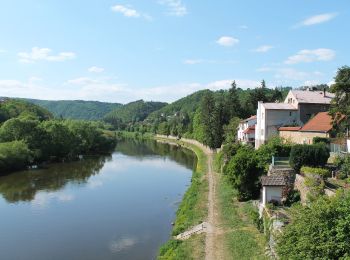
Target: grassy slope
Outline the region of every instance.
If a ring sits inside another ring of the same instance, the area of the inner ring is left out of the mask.
[[[191,185],[185,194],[177,212],[176,219],[172,235],[176,235],[204,221],[207,217],[208,212],[207,209],[208,187],[208,182],[206,177],[207,167],[207,158],[203,151],[195,145],[191,145],[180,141],[170,141],[181,145],[195,152],[198,158],[197,167],[192,176],[192,181]],[[173,239],[169,240],[166,244],[161,247],[160,252],[159,259],[203,259],[205,255],[205,234],[197,235],[185,241],[178,241]]]
[[[267,259],[264,254],[265,240],[264,235],[259,232],[250,217],[248,212],[255,210],[251,202],[237,202],[235,191],[229,183],[225,180],[224,176],[220,174],[220,178],[218,184],[218,191],[219,207],[221,215],[221,222],[227,232],[225,235],[225,250],[227,255],[227,259]],[[215,160],[215,167],[217,172],[220,172],[220,160]]]

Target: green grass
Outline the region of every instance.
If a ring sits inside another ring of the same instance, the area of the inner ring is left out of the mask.
[[[266,243],[264,235],[258,231],[251,217],[251,212],[255,210],[251,202],[239,202],[236,198],[236,192],[224,177],[222,174],[220,177],[218,190],[219,206],[221,213],[221,220],[224,230],[227,230],[224,240],[225,242],[225,250],[228,254],[227,259],[268,259],[264,254],[265,243]]]
[[[185,143],[181,141],[163,139],[159,139],[163,141],[167,141],[179,144],[191,150],[196,154],[198,159],[197,163],[197,167],[192,176],[191,185],[186,192],[177,212],[175,223],[172,234],[174,236],[185,231],[190,228],[204,221],[207,217],[208,212],[207,205],[208,183],[206,178],[207,166],[207,157],[201,149],[194,145]],[[160,248],[158,259],[203,259],[205,255],[205,234],[194,236],[187,240],[183,241],[177,241],[173,239],[170,240]]]

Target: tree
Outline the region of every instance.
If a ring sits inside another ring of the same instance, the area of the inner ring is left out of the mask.
[[[0,143],[0,172],[2,173],[13,170],[20,170],[25,168],[25,166],[29,164],[32,160],[32,154],[27,145],[25,142],[21,141],[12,141],[14,142],[10,142]]]
[[[225,125],[223,129],[224,131],[224,143],[227,144],[236,142],[237,136],[237,129],[241,119],[237,117],[232,117],[228,125]]]
[[[225,109],[227,114],[227,118],[225,118],[225,122],[223,123],[227,124],[230,120],[231,118],[235,117],[239,117],[241,113],[241,106],[237,90],[236,82],[234,80],[231,85],[231,88],[229,89],[226,101]]]
[[[217,111],[215,111],[215,100],[212,92],[207,92],[204,96],[201,103],[201,107],[200,111],[201,115],[201,119],[200,120],[202,125],[204,137],[203,141],[205,145],[207,145],[211,148],[215,148],[216,144],[215,143],[215,138],[213,128],[214,119],[217,115]]]
[[[330,91],[334,93],[336,95],[335,96],[332,101],[331,106],[331,113],[335,122],[338,122],[342,114],[343,115],[347,116],[347,118],[350,118],[350,67],[346,66],[342,66],[344,67],[339,68],[337,74],[335,78],[335,83],[331,86]]]
[[[348,259],[350,256],[350,238],[349,234],[350,226],[350,194],[348,191],[339,193],[335,196],[330,198],[326,197],[322,197],[308,206],[303,206],[299,205],[291,208],[291,223],[287,225],[277,240],[277,251],[280,259]]]
[[[250,94],[250,100],[254,106],[254,110],[256,110],[258,105],[258,103],[259,101],[266,102],[268,101],[268,98],[266,94],[266,85],[265,80],[262,80],[261,85],[261,86],[254,89]]]
[[[259,167],[257,158],[256,153],[252,147],[248,146],[242,146],[237,152],[231,159],[227,165],[225,166],[224,173],[226,175],[233,186],[233,188],[237,190],[239,199],[244,200],[253,198],[259,194],[259,178],[263,173],[263,169]]]

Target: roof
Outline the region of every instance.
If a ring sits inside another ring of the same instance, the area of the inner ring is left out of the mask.
[[[243,131],[243,133],[248,134],[256,133],[255,132],[255,125],[251,125],[253,126],[250,126],[246,129]]]
[[[285,186],[286,184],[286,182],[284,176],[278,175],[273,175],[269,176],[262,176],[261,178],[261,182],[263,186]]]
[[[298,109],[291,104],[287,103],[262,103],[262,105],[263,105],[265,109],[276,110],[296,110]]]
[[[335,95],[331,93],[327,92],[319,91],[309,91],[295,90],[291,90],[292,93],[299,103],[303,103],[320,104],[330,104]]]
[[[281,127],[277,130],[282,131],[298,131],[303,127],[298,126],[294,127],[290,127],[286,126],[285,127]]]
[[[322,132],[328,133],[333,127],[333,121],[332,116],[327,113],[329,112],[319,112],[316,116],[311,119],[302,127],[300,131]],[[343,116],[342,119],[344,118]]]
[[[243,120],[240,122],[247,122],[251,120],[257,119],[257,116],[255,115],[254,115],[250,116],[250,117]]]

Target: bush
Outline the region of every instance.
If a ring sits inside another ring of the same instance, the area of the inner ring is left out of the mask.
[[[280,259],[347,259],[350,255],[349,231],[350,229],[350,192],[339,193],[334,197],[329,198],[323,197],[306,207],[298,205],[290,210],[291,219],[291,223],[286,226],[283,231],[277,239],[277,252]]]
[[[228,164],[224,170],[224,174],[228,176],[229,181],[238,192],[238,199],[242,200],[251,199],[259,194],[259,178],[263,173],[263,169],[259,167],[257,158],[256,153],[254,149],[248,146],[244,146],[238,150],[236,155],[232,157]]]
[[[317,137],[317,136],[313,138],[313,144],[321,143],[330,144],[330,140],[329,138],[321,137]]]
[[[322,168],[303,166],[300,171],[304,174],[313,174],[321,176],[324,179],[330,177],[330,171],[328,169]]]
[[[300,172],[301,167],[304,166],[324,166],[327,162],[328,159],[330,155],[329,150],[325,144],[323,143],[319,143],[317,144],[309,145],[303,144],[305,145],[296,145],[291,148],[290,160],[290,164],[294,169],[296,172]]]
[[[31,161],[32,159],[32,154],[27,145],[22,141],[14,141],[12,142],[0,143],[0,172],[4,172],[24,169]]]
[[[300,202],[301,201],[300,192],[297,190],[291,190],[288,194],[285,202],[284,205],[289,207],[296,203]]]
[[[340,179],[345,179],[350,176],[350,156],[347,156],[343,157],[337,157],[335,163],[339,170],[338,169],[337,178]]]

